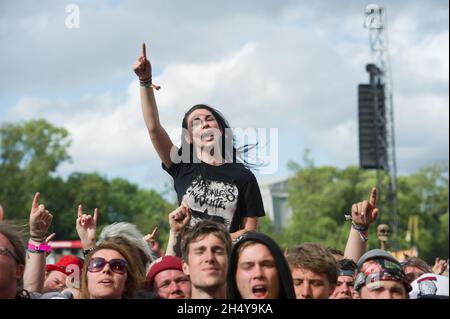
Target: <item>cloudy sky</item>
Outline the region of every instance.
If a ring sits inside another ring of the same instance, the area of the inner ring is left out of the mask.
[[[162,190],[171,180],[162,169],[148,137],[140,109],[138,82],[131,67],[140,53],[140,43],[145,40],[153,69],[154,81],[163,87],[156,93],[162,123],[176,140],[183,113],[193,104],[204,103],[217,107],[235,128],[278,128],[278,142],[271,141],[277,148],[277,167],[269,174],[257,174],[261,181],[288,175],[287,162],[291,160],[300,161],[304,149],[309,148],[316,164],[342,167],[359,164],[357,109],[357,85],[368,81],[365,65],[370,59],[368,30],[363,27],[365,7],[371,2],[356,0],[283,1],[275,0],[220,1],[195,0],[125,1],[116,0],[78,1],[18,1],[0,1],[0,122],[13,122],[41,118],[68,129],[73,141],[70,151],[73,161],[60,167],[59,172],[63,177],[74,171],[97,172],[109,178],[120,176],[146,187]],[[387,9],[390,51],[394,88],[394,106],[397,165],[399,174],[408,174],[436,161],[449,160],[449,26],[448,1],[437,0],[391,1],[377,2]],[[78,23],[71,3],[79,8],[79,28],[73,28]]]

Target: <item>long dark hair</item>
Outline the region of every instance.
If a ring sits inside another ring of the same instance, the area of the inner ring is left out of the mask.
[[[190,108],[185,114],[182,121],[182,126],[181,147],[178,153],[181,157],[184,151],[189,151],[189,159],[192,164],[196,151],[192,143],[188,143],[188,124],[187,120],[190,114],[199,109],[205,109],[212,113],[217,122],[222,133],[221,143],[222,157],[225,161],[234,163],[239,162],[243,164],[248,168],[257,168],[258,164],[249,162],[245,158],[245,156],[249,151],[257,146],[257,144],[248,144],[238,147],[236,141],[236,139],[228,122],[220,112],[211,106],[204,104],[197,104]]]

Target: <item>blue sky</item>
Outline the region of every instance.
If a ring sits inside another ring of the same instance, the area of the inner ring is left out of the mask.
[[[156,95],[163,124],[170,133],[180,126],[183,113],[193,104],[204,103],[219,108],[233,127],[278,128],[278,170],[270,174],[258,174],[261,181],[290,174],[286,166],[289,160],[300,161],[304,149],[309,148],[316,164],[342,167],[358,164],[357,85],[368,81],[365,65],[370,59],[368,30],[363,28],[365,1],[255,1],[72,1],[0,1],[0,122],[13,122],[41,118],[68,129],[73,141],[70,151],[73,161],[60,167],[59,173],[64,177],[74,171],[98,172],[110,178],[120,176],[146,187],[162,190],[170,183],[170,178],[162,169],[148,138],[140,110],[138,85],[132,66],[140,51],[140,42],[146,41],[155,79],[163,88]],[[448,160],[449,148],[448,56],[449,52],[448,27],[448,1],[398,1],[379,1],[388,11],[390,49],[394,86],[394,104],[398,173],[408,174],[437,161]],[[64,10],[69,3],[76,4],[80,11],[80,28],[70,29],[64,24],[69,14]]]

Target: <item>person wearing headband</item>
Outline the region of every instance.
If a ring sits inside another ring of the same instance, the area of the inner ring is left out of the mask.
[[[355,289],[360,295],[361,299],[408,299],[408,292],[412,289],[408,281],[400,263],[391,255],[385,251],[380,249],[375,249],[367,252],[359,259],[357,265],[358,272],[355,283]]]
[[[357,265],[353,260],[349,259],[342,259],[336,263],[338,263],[338,275],[336,288],[330,297],[330,299],[359,299],[359,295],[354,288],[354,283],[356,275],[356,271]]]

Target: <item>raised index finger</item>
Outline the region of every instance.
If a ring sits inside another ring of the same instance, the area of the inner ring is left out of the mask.
[[[142,56],[146,59],[147,58],[146,55],[146,46],[144,42],[142,44]]]
[[[98,208],[95,208],[94,211],[93,219],[95,223],[96,225],[97,223],[99,212]]]
[[[156,226],[150,235],[153,239],[155,237],[158,230],[158,227]]]
[[[371,191],[371,193],[369,201],[370,204],[375,207],[376,205],[377,196],[377,192],[376,187],[373,187]]]
[[[33,203],[32,204],[33,208],[37,208],[39,206],[39,202],[38,204],[40,193],[38,192],[36,192],[33,199]]]

